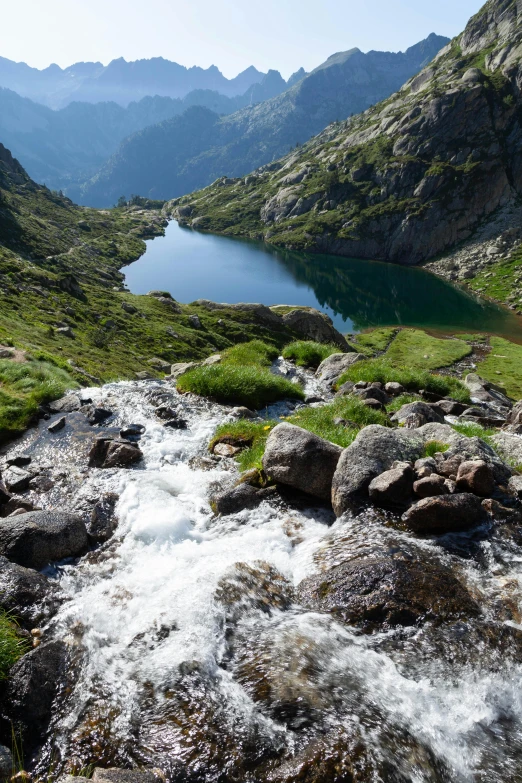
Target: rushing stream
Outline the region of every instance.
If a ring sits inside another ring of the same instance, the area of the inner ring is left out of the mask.
[[[84,766],[94,761],[106,765],[151,765],[174,781],[368,781],[486,783],[522,780],[522,645],[518,622],[522,583],[522,549],[503,529],[419,540],[395,529],[374,513],[336,520],[326,508],[305,508],[274,501],[229,517],[215,518],[208,504],[210,487],[235,477],[234,464],[209,460],[207,446],[215,427],[229,415],[229,409],[187,396],[180,397],[167,382],[109,384],[88,394],[115,412],[114,427],[136,422],[147,427],[140,443],[145,461],[134,470],[87,470],[64,434],[59,451],[46,443],[41,454],[73,475],[66,507],[81,509],[103,492],[117,492],[119,525],[115,537],[76,565],[61,565],[56,573],[67,599],[45,632],[45,638],[65,638],[73,652],[74,667],[66,695],[55,712],[49,739],[40,759],[40,769]],[[367,633],[298,606],[292,588],[327,563],[397,547],[450,567],[481,606],[480,618]],[[167,390],[189,427],[181,431],[164,428],[154,415],[153,396]],[[284,414],[284,404],[270,414]]]

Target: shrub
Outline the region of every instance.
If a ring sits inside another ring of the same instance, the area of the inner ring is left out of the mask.
[[[301,387],[280,376],[273,375],[268,369],[254,366],[239,366],[222,364],[209,367],[198,367],[181,376],[178,380],[178,391],[183,392],[192,392],[200,396],[211,398],[222,404],[241,405],[257,410],[284,398],[304,399],[304,394]]]
[[[340,352],[338,347],[331,345],[327,345],[311,341],[295,341],[285,347],[282,354],[285,359],[294,361],[298,366],[316,368],[320,365],[322,361],[331,355]]]
[[[0,609],[0,681],[4,680],[7,676],[9,670],[25,651],[26,645],[18,633],[16,625],[4,611]]]
[[[347,381],[355,381],[380,382],[384,384],[390,382],[398,382],[410,391],[418,391],[422,389],[445,396],[449,396],[458,401],[466,403],[470,401],[469,391],[463,383],[452,377],[432,374],[425,370],[401,366],[395,366],[385,357],[363,361],[356,363],[347,369],[338,382],[338,387]]]
[[[245,343],[240,343],[230,348],[223,352],[223,362],[228,365],[248,366],[246,365],[269,366],[279,355],[279,350],[274,346],[259,340],[253,340]]]

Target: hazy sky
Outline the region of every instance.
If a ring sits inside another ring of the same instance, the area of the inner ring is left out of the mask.
[[[63,67],[78,61],[100,61],[104,63],[121,56],[128,60],[161,56],[187,66],[216,64],[229,79],[251,64],[264,71],[271,67],[280,70],[286,78],[300,66],[310,70],[325,60],[330,54],[357,46],[364,51],[375,49],[396,51],[403,50],[432,32],[452,37],[462,30],[468,18],[482,6],[482,0],[328,0],[157,0],[4,0],[0,33],[0,56],[42,68],[54,61]]]

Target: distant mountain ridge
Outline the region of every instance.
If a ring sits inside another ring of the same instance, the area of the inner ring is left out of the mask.
[[[433,34],[403,53],[377,52],[362,53],[358,48],[335,54],[308,75],[301,71],[291,77],[292,86],[282,94],[224,117],[206,109],[192,108],[184,115],[145,129],[125,140],[118,151],[82,190],[70,192],[73,198],[93,206],[108,206],[121,195],[136,193],[153,198],[169,199],[205,186],[221,176],[241,176],[282,156],[297,144],[302,144],[333,121],[345,119],[388,97],[425,66],[449,42],[448,38]]]
[[[106,66],[99,62],[77,63],[63,69],[55,64],[41,70],[0,57],[0,87],[8,88],[22,96],[55,109],[63,108],[73,101],[93,103],[112,101],[124,106],[148,96],[159,96],[182,99],[190,92],[196,90],[212,90],[228,97],[242,95],[253,86],[261,82],[266,75],[251,66],[232,79],[227,79],[215,65],[205,69],[196,66],[188,68],[160,57],[127,62],[124,58],[115,59]]]

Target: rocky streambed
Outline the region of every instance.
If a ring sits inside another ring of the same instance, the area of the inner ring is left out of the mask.
[[[33,647],[15,666],[2,692],[2,741],[9,746],[12,724],[23,744],[25,764],[36,777],[93,774],[97,783],[131,780],[224,781],[405,781],[519,781],[522,776],[522,630],[521,626],[522,534],[518,479],[486,442],[458,434],[444,420],[448,401],[404,413],[401,428],[366,427],[345,451],[284,422],[270,432],[263,467],[278,483],[261,491],[251,486],[237,502],[238,468],[231,459],[208,454],[208,445],[217,425],[242,413],[176,391],[171,381],[109,384],[56,404],[54,414],[7,451],[2,471],[6,486],[0,507],[0,603],[18,616]],[[299,372],[311,395],[330,396],[329,377]],[[506,410],[493,391],[475,389],[481,412]],[[263,412],[267,419],[289,414],[296,404],[281,403]],[[235,502],[218,517],[210,506],[235,492]],[[426,458],[426,443],[443,442],[450,448]],[[379,394],[366,389],[362,396],[377,406]],[[132,774],[102,768],[142,770]]]

